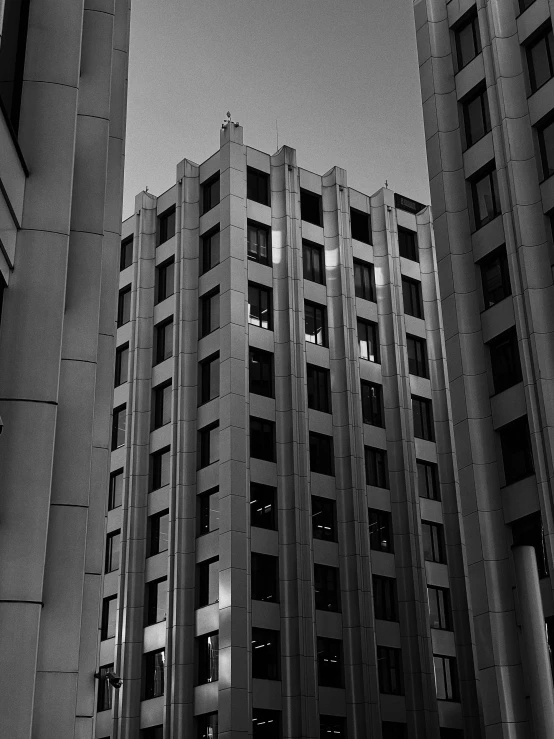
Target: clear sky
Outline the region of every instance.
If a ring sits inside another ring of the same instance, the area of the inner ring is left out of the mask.
[[[348,170],[348,185],[371,195],[387,180],[391,188],[422,202],[429,202],[412,0],[133,0],[132,6],[124,217],[131,215],[136,194],[147,186],[152,193],[160,194],[174,184],[176,163],[186,157],[200,164],[219,147],[219,129],[228,109],[244,128],[244,143],[269,153],[276,152],[276,125],[278,121],[279,143],[296,148],[298,165],[321,174],[336,165]]]

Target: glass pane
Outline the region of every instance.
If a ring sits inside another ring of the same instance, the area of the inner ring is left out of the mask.
[[[537,89],[552,77],[548,56],[547,45],[547,39],[543,38],[530,49],[531,67],[532,65],[531,75],[534,82],[533,89]]]
[[[543,160],[544,178],[548,177],[554,173],[554,121],[542,131],[543,147]]]
[[[105,639],[111,638],[115,636],[116,626],[117,602],[117,598],[111,598],[108,602]]]
[[[208,564],[208,605],[219,601],[219,561],[217,560]]]
[[[209,457],[208,464],[211,464],[219,460],[219,428],[215,427],[209,431]]]
[[[220,315],[219,306],[220,298],[219,293],[215,293],[210,299],[210,332],[218,328],[220,324]]]
[[[160,455],[160,487],[162,487],[169,484],[170,470],[170,455],[169,450]]]
[[[167,579],[159,581],[156,585],[156,623],[166,620],[167,612],[167,606],[168,584]]]
[[[158,552],[163,552],[168,550],[168,542],[169,520],[169,514],[167,513],[159,517],[159,545]]]

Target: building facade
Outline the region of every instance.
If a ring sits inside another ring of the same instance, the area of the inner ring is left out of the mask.
[[[552,592],[553,553],[554,293],[553,279],[554,173],[554,3],[543,0],[416,0],[414,7],[437,256],[468,567],[470,579],[482,708],[487,737],[552,737],[554,710],[550,657],[554,612]]]
[[[223,124],[219,150],[200,166],[184,159],[177,167],[176,184],[159,197],[143,191],[122,230],[109,505],[107,514],[99,668],[102,675],[114,672],[124,681],[118,691],[103,676],[98,685],[96,737],[118,739],[285,737],[289,739],[428,737],[450,739],[481,736],[474,637],[446,373],[430,210],[385,188],[369,197],[347,187],[346,171],[335,167],[322,177],[297,167],[295,151],[285,146],[272,156],[243,145],[243,128],[230,121]]]
[[[0,450],[0,736],[12,739],[93,737],[95,685],[106,486],[108,473],[117,264],[120,240],[129,12],[129,0],[86,2],[82,0],[3,0],[0,4],[0,410],[2,422]]]

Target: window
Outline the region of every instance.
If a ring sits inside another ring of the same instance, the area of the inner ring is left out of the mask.
[[[455,658],[447,656],[433,655],[437,700],[458,701],[459,697],[458,678]]]
[[[172,388],[171,380],[161,385],[155,387],[152,392],[153,398],[153,404],[152,427],[153,431],[171,422],[171,410]]]
[[[531,91],[533,93],[535,92],[554,76],[554,38],[551,24],[547,24],[526,48],[527,61]]]
[[[169,208],[158,216],[157,222],[158,226],[158,245],[164,243],[173,237],[176,231],[176,209],[175,205]]]
[[[114,386],[117,387],[127,382],[128,380],[129,356],[129,345],[127,344],[116,349],[115,368],[115,377]]]
[[[388,621],[398,621],[398,609],[396,580],[392,578],[374,575],[373,578],[373,598],[375,618]]]
[[[396,648],[381,646],[377,646],[377,652],[379,683],[380,692],[386,694],[403,695],[404,691],[401,650]]]
[[[325,307],[316,304],[305,302],[305,341],[322,346],[328,346],[327,336],[326,315],[326,311]]]
[[[501,214],[501,210],[497,176],[496,170],[489,165],[484,173],[478,174],[476,178],[472,179],[470,183],[474,225],[474,229],[477,230],[488,223]]]
[[[554,174],[554,118],[551,117],[547,123],[539,124],[537,128],[539,147],[542,169],[542,176],[544,180]]]
[[[518,347],[517,333],[514,327],[498,336],[489,343],[490,356],[491,362],[494,392],[498,393],[522,381],[522,376],[520,358]]]
[[[407,739],[407,724],[399,722],[383,721],[382,724],[382,739]]]
[[[250,514],[251,526],[273,530],[277,530],[277,517],[276,488],[256,483],[251,483],[250,488]]]
[[[270,205],[270,195],[269,188],[270,178],[269,174],[250,167],[247,167],[247,199],[253,200],[264,205]]]
[[[515,520],[511,525],[513,544],[514,547],[524,545],[528,545],[534,547],[539,577],[540,579],[549,575],[543,526],[540,511]]]
[[[107,677],[109,673],[113,673],[114,669],[114,663],[99,667],[99,672],[100,676],[98,682],[97,711],[99,712],[112,709],[112,688]]]
[[[252,714],[252,726],[253,730],[252,735],[253,739],[280,739],[281,735],[280,723],[280,712],[278,711],[254,708]]]
[[[371,219],[370,214],[352,208],[350,209],[351,233],[352,238],[367,244],[372,244],[371,233]]]
[[[218,681],[219,675],[219,636],[217,632],[213,634],[206,634],[196,639],[197,646],[198,672],[198,684],[204,684]]]
[[[365,457],[366,484],[376,487],[388,489],[389,487],[387,456],[387,452],[381,449],[369,447],[364,447]]]
[[[168,585],[167,576],[154,581],[146,583],[145,588],[145,626],[151,625],[165,621],[167,617],[167,607]]]
[[[120,271],[122,271],[128,267],[132,265],[133,251],[133,235],[130,235],[121,241],[120,254]]]
[[[320,195],[303,189],[300,190],[301,210],[301,219],[317,226],[323,226],[322,205],[322,199]]]
[[[174,294],[174,275],[175,263],[174,258],[172,258],[155,268],[155,304],[158,304]]]
[[[28,25],[29,2],[12,2],[2,3],[3,24],[0,30],[0,34],[4,40],[0,49],[0,68],[2,72],[2,82],[0,86],[0,99],[4,113],[17,135],[19,123]]]
[[[262,554],[252,553],[251,558],[251,599],[256,600],[274,603],[279,602],[279,571],[278,558],[271,556]]]
[[[427,462],[420,460],[416,460],[417,477],[419,497],[435,500],[440,500],[440,487],[438,473],[438,468],[436,464]]]
[[[117,595],[112,597],[104,598],[102,604],[101,636],[101,640],[106,640],[114,637],[116,630],[117,598]]]
[[[478,55],[481,51],[481,45],[478,20],[477,16],[477,12],[474,8],[471,12],[464,17],[454,30],[457,60],[458,66],[458,71],[464,67]]]
[[[312,409],[327,413],[331,413],[330,380],[330,375],[329,370],[316,366],[307,364],[307,380],[308,402],[308,407]]]
[[[202,189],[202,215],[208,212],[220,202],[220,177],[219,172],[210,178],[201,185]]]
[[[170,480],[170,448],[168,447],[151,454],[151,479],[150,490],[153,491],[157,490],[169,484]]]
[[[303,275],[304,279],[321,284],[325,284],[325,271],[324,248],[309,241],[302,240],[303,258]]]
[[[220,236],[219,225],[217,228],[202,236],[202,252],[201,275],[207,272],[220,263]]]
[[[523,13],[526,9],[532,5],[535,0],[519,0],[519,9],[520,13]]]
[[[150,652],[143,655],[143,665],[142,682],[143,690],[142,699],[147,700],[164,695],[164,678],[165,656],[165,650],[162,649],[154,652]]]
[[[157,725],[140,730],[140,739],[163,739],[163,725]]]
[[[273,354],[252,348],[249,349],[249,392],[271,398],[274,398],[274,385]]]
[[[405,314],[419,318],[424,318],[423,303],[421,289],[421,283],[417,281],[402,277],[402,286],[404,310]]]
[[[256,679],[280,680],[280,648],[279,643],[280,632],[274,630],[258,628],[252,628],[252,677]]]
[[[425,340],[417,337],[406,335],[407,343],[408,365],[409,373],[413,375],[425,378],[429,378],[429,371],[426,344]]]
[[[339,574],[338,568],[328,566],[319,564],[314,564],[314,579],[315,609],[334,612],[340,612],[341,608],[341,604]]]
[[[112,438],[111,449],[112,451],[124,445],[125,441],[126,421],[126,406],[124,405],[114,409],[112,421]]]
[[[248,291],[248,300],[249,306],[248,322],[253,325],[258,326],[265,329],[272,330],[272,290],[249,282]]]
[[[313,432],[309,432],[310,462],[310,471],[330,476],[334,475],[334,464],[333,437]]]
[[[527,417],[524,416],[498,429],[501,445],[506,486],[534,473],[533,457]]]
[[[470,148],[475,143],[488,133],[491,129],[491,123],[486,85],[483,84],[474,90],[461,102],[464,125],[465,140],[466,148]]]
[[[207,560],[197,565],[197,607],[200,608],[210,605],[219,601],[219,560],[217,559]]]
[[[205,427],[198,432],[198,468],[200,469],[219,461],[219,423],[217,422]]]
[[[394,549],[393,544],[392,517],[390,512],[369,508],[368,511],[368,518],[370,545],[371,550],[389,553],[393,553]]]
[[[172,356],[173,352],[173,319],[169,319],[155,326],[154,355],[155,359],[154,364],[159,364]]]
[[[118,299],[117,318],[117,328],[121,327],[130,321],[131,303],[131,286],[129,286],[119,291]]]
[[[203,296],[200,300],[201,326],[201,339],[220,327],[220,300],[219,287],[217,289]]]
[[[147,557],[154,556],[168,550],[169,516],[169,512],[166,510],[148,517],[147,544]]]
[[[198,535],[200,536],[215,531],[219,529],[219,489],[213,489],[198,496]]]
[[[199,385],[200,395],[200,404],[206,403],[219,396],[220,390],[220,360],[219,353],[212,355],[200,363],[200,381]]]
[[[355,292],[356,297],[374,302],[376,301],[376,296],[374,276],[374,268],[372,264],[362,262],[358,261],[354,261],[354,270]]]
[[[434,428],[432,408],[432,404],[431,400],[419,397],[412,396],[412,407],[414,423],[414,437],[430,441],[434,441]]]
[[[344,683],[343,677],[342,650],[342,642],[337,639],[318,637],[317,642],[318,678],[318,682],[320,686],[333,687],[343,687]]]
[[[254,458],[260,459],[271,462],[276,462],[275,426],[274,422],[263,419],[250,417],[250,456]]]
[[[271,248],[270,231],[268,227],[256,223],[252,221],[248,221],[247,228],[247,253],[248,259],[267,265],[271,265]]]
[[[197,739],[218,739],[218,713],[214,712],[200,715],[196,717],[197,733]]]
[[[489,308],[501,301],[511,294],[511,286],[509,274],[507,255],[505,245],[495,250],[480,261],[480,265],[485,309]]]
[[[334,500],[315,496],[311,496],[312,512],[312,527],[313,537],[316,539],[337,542],[336,502]]]
[[[409,260],[417,262],[419,261],[419,253],[418,248],[417,233],[408,229],[398,226],[398,234],[399,252],[400,256]]]
[[[346,728],[346,720],[344,717],[340,717],[328,715],[320,715],[320,739],[347,739]]]
[[[123,469],[116,470],[110,474],[110,475],[108,506],[108,510],[112,510],[122,505],[123,483],[124,478],[123,473]]]
[[[120,561],[121,537],[120,530],[107,534],[106,542],[105,563],[105,573],[109,573],[119,569]]]
[[[364,423],[379,427],[384,427],[383,397],[382,390],[382,386],[377,384],[361,381],[362,416]]]
[[[430,627],[435,629],[448,630],[452,630],[452,617],[450,603],[450,595],[448,589],[432,586],[427,587],[429,610]]]
[[[459,729],[440,727],[439,732],[439,739],[464,739],[464,735],[463,730]],[[534,0],[531,1],[534,2]]]
[[[377,324],[358,319],[357,326],[359,353],[360,358],[373,362],[380,363],[379,341],[378,328]]]
[[[443,529],[442,525],[434,523],[422,521],[422,535],[424,558],[427,561],[446,564],[446,559]]]

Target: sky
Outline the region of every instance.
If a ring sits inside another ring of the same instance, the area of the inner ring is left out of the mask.
[[[175,167],[184,157],[201,164],[219,148],[219,129],[227,111],[244,127],[244,143],[271,154],[277,150],[276,121],[280,146],[284,144],[296,149],[298,166],[322,174],[337,165],[347,170],[349,186],[371,195],[386,182],[394,190],[427,204],[429,199],[412,0],[132,0],[124,208],[124,218],[132,214],[135,195],[146,187],[157,196],[175,184]]]

